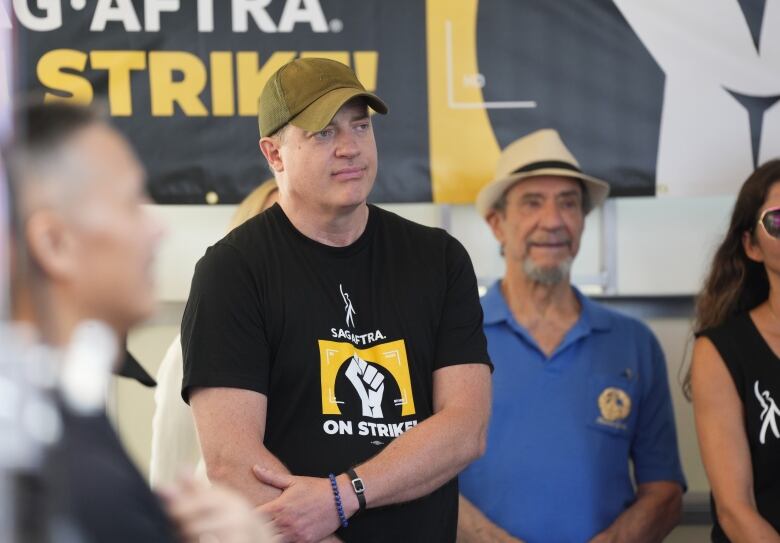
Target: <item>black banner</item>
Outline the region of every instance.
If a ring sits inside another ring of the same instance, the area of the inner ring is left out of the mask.
[[[128,135],[149,170],[149,191],[158,203],[235,203],[270,174],[259,151],[256,106],[262,86],[274,70],[297,56],[324,56],[352,65],[363,84],[388,102],[390,114],[374,118],[380,161],[372,202],[469,203],[491,177],[500,149],[515,139],[543,126],[558,129],[586,172],[610,181],[613,196],[732,193],[755,165],[780,153],[780,33],[773,29],[780,21],[762,0],[554,0],[218,0],[20,0],[14,3],[14,18],[0,3],[0,27],[15,19],[20,43],[20,86],[46,100],[105,101],[117,125]]]

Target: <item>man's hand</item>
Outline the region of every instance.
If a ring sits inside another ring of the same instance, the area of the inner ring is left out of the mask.
[[[514,537],[489,519],[469,501],[461,495],[459,497],[459,507],[457,537],[457,543],[525,543],[520,539]]]
[[[591,539],[590,543],[660,543],[677,524],[681,516],[682,504],[682,488],[679,483],[670,481],[654,481],[656,482],[640,483],[637,489],[637,500],[627,509],[606,529]]]
[[[271,518],[276,528],[282,535],[284,542],[299,543],[312,543],[320,541],[332,535],[341,525],[336,509],[330,481],[324,478],[303,477],[270,471],[259,466],[253,466],[253,472],[259,481],[283,491],[279,497],[259,507],[258,510]]]
[[[224,487],[218,486],[210,486],[203,482],[188,477],[160,490],[167,512],[184,542],[200,543],[207,541],[218,541],[222,543],[278,543],[282,541],[279,537],[274,537],[272,529],[263,516],[254,511],[247,500],[238,494]]]

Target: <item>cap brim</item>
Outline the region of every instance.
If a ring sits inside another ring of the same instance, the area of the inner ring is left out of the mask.
[[[475,203],[478,212],[485,220],[491,214],[495,202],[513,185],[521,180],[544,175],[552,175],[580,179],[584,184],[588,194],[590,206],[586,213],[601,205],[609,194],[609,185],[606,181],[584,174],[573,175],[571,170],[555,168],[546,168],[515,174],[493,181],[483,187],[478,194]]]
[[[386,114],[388,110],[387,106],[382,100],[372,93],[351,87],[335,89],[322,96],[307,107],[300,113],[288,122],[307,131],[314,132],[321,130],[327,126],[342,106],[351,99],[358,97],[365,98],[368,106],[379,114]]]

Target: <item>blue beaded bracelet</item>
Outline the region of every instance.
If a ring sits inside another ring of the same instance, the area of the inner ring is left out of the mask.
[[[336,508],[340,522],[342,527],[346,528],[348,525],[348,521],[346,516],[344,512],[338,487],[334,473],[330,473],[329,476],[330,481],[335,501]]]

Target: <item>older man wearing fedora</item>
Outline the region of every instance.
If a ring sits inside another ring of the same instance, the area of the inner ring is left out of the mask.
[[[459,541],[600,542],[660,541],[678,522],[685,483],[680,464],[664,356],[657,340],[643,323],[615,312],[586,298],[570,282],[570,268],[579,250],[586,214],[604,201],[609,191],[608,183],[584,174],[556,131],[545,128],[509,144],[499,159],[496,177],[479,192],[475,206],[493,231],[506,261],[506,276],[494,284],[483,298],[484,323],[490,357],[495,367],[493,409],[486,454],[461,474]]]

